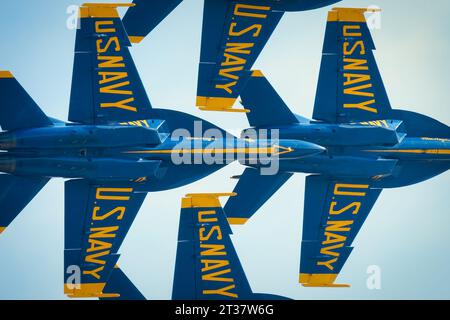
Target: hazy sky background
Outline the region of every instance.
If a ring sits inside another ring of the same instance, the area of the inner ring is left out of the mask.
[[[354,243],[355,248],[337,282],[353,285],[348,289],[303,288],[298,283],[299,253],[304,195],[304,174],[297,174],[244,226],[234,228],[233,241],[254,291],[284,295],[297,299],[383,299],[450,298],[450,231],[450,212],[448,203],[450,176],[448,172],[432,180],[411,187],[384,191]],[[344,0],[339,6],[367,6],[375,4],[383,8],[381,29],[372,32],[378,49],[376,56],[393,106],[426,114],[445,123],[450,124],[450,63],[449,58],[450,2],[446,0],[427,1],[423,0],[384,0],[370,1]],[[0,70],[11,70],[24,87],[48,115],[66,120],[70,93],[75,31],[66,27],[68,5],[83,3],[75,0],[16,0],[1,1],[0,20]],[[0,299],[65,299],[63,292],[63,179],[53,179],[0,237]],[[132,53],[153,105],[188,112],[202,117],[226,129],[242,129],[249,126],[243,114],[206,113],[194,109],[201,31],[203,0],[185,0],[143,43],[134,47]],[[134,223],[121,249],[120,266],[148,299],[169,299],[171,295],[181,197],[190,192],[231,192],[236,181],[228,178],[243,172],[243,166],[233,164],[209,177],[186,187],[149,195]],[[313,11],[286,14],[254,67],[261,69],[294,112],[311,117],[328,7]],[[380,266],[382,273],[382,290],[368,290],[366,286],[367,268],[370,264]]]

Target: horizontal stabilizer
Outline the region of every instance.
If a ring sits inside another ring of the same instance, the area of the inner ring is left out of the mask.
[[[53,124],[34,101],[9,71],[0,71],[0,126],[4,131],[50,126]]]
[[[244,89],[241,94],[242,103],[245,109],[249,110],[247,117],[249,122],[252,127],[263,127],[295,124],[299,122],[296,116],[291,111],[265,77],[261,71],[253,71]]]
[[[230,197],[225,206],[224,210],[228,218],[229,224],[245,224],[268,199],[283,186],[286,181],[293,175],[285,172],[274,175],[261,175],[258,169],[246,168],[239,180],[233,192],[238,195],[234,197]]]
[[[183,0],[135,0],[132,2],[136,5],[129,8],[123,19],[123,23],[128,34],[129,38],[132,43],[139,43],[163,21]]]
[[[46,184],[50,180],[46,178],[34,178],[22,177],[5,174],[0,174],[0,233],[2,233],[37,194]]]

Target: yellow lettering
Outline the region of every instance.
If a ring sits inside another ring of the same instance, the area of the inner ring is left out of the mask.
[[[337,202],[333,201],[330,206],[329,214],[332,215],[339,215],[351,209],[352,208],[354,208],[352,214],[357,214],[359,211],[361,207],[361,202],[354,202],[348,205],[341,209],[337,210],[335,210],[335,206],[337,205]]]
[[[91,234],[89,236],[90,239],[105,238],[115,238],[117,234],[113,233],[119,229],[119,227],[117,226],[111,226],[109,227],[103,227],[91,228],[90,230]]]
[[[221,63],[221,66],[226,66],[241,65],[245,65],[247,61],[247,60],[244,59],[227,53],[224,53],[225,61]]]
[[[218,84],[214,87],[218,89],[222,89],[224,90],[228,93],[231,94],[233,93],[232,89],[229,89],[232,87],[236,85],[237,83],[235,80],[234,82],[230,82],[226,84]]]
[[[325,234],[326,240],[322,242],[322,245],[326,245],[336,243],[345,242],[347,238],[348,237],[344,236],[329,232],[325,232]]]
[[[232,22],[230,26],[229,33],[230,36],[240,37],[241,36],[252,31],[252,30],[256,30],[255,31],[252,36],[254,37],[258,37],[260,34],[262,27],[262,25],[260,24],[255,24],[242,30],[238,31],[234,30],[237,25],[237,23],[236,22]]]
[[[225,250],[225,246],[224,245],[216,244],[200,244],[200,248],[203,249],[207,249],[202,251],[201,251],[200,255],[203,256],[222,256],[227,254]]]
[[[203,294],[206,295],[220,295],[232,298],[238,298],[238,295],[234,293],[228,292],[236,287],[234,286],[236,285],[231,285],[220,289],[214,290],[203,290]]]
[[[124,196],[108,195],[104,195],[104,193],[132,193],[134,189],[130,188],[97,188],[96,191],[96,199],[99,200],[105,200],[124,201],[128,201],[130,198],[130,196]]]
[[[84,270],[83,273],[85,275],[89,275],[97,279],[99,279],[101,278],[99,274],[99,272],[103,271],[104,267],[105,266],[102,266],[92,270]]]
[[[220,75],[224,77],[236,80],[240,79],[238,78],[240,77],[231,73],[232,72],[236,72],[241,71],[245,68],[242,66],[238,67],[237,67],[222,69],[220,69],[219,74]]]
[[[92,216],[94,221],[102,221],[108,218],[114,214],[117,213],[119,213],[117,217],[117,220],[122,220],[123,217],[126,210],[126,207],[117,207],[114,209],[102,215],[99,215],[97,214],[100,209],[100,207],[94,207]]]
[[[367,65],[367,60],[363,59],[356,59],[348,58],[344,58],[344,63],[348,63],[344,65],[344,70],[369,70],[368,66]]]
[[[327,261],[321,261],[317,262],[317,265],[320,266],[324,266],[328,268],[330,270],[334,270],[334,267],[331,265],[334,263],[339,259],[335,258]]]
[[[111,21],[96,21],[95,24],[95,29],[96,33],[115,33],[117,29],[113,28],[108,28],[104,26],[113,26],[115,22]]]
[[[344,184],[336,183],[334,189],[334,194],[336,195],[349,196],[358,196],[362,197],[366,196],[366,192],[358,192],[344,191],[340,190],[344,188],[349,189],[369,189],[369,185],[353,184]]]
[[[271,9],[270,7],[266,6],[239,4],[239,3],[235,5],[234,14],[234,15],[239,16],[257,18],[259,18],[263,19],[267,18],[267,14],[256,13],[246,12],[241,9],[245,9],[257,11],[270,11]]]
[[[100,72],[98,73],[101,78],[101,79],[99,82],[100,86],[101,85],[112,82],[118,81],[120,80],[128,77],[128,73],[126,72]]]
[[[134,102],[134,98],[132,97],[133,98],[126,99],[113,103],[101,103],[100,107],[103,108],[116,108],[125,110],[130,111],[137,112],[137,108],[132,106],[126,105],[129,103]]]
[[[348,220],[350,221],[333,221],[329,220],[328,222],[327,220],[327,226],[325,230],[327,231],[338,232],[348,232],[352,229],[351,228],[347,226],[349,226],[353,225],[354,221]]]
[[[361,96],[370,97],[374,97],[374,94],[371,92],[359,91],[365,89],[372,88],[372,84],[370,83],[368,84],[367,84],[355,87],[348,88],[344,89],[344,94],[348,95]]]
[[[360,26],[358,25],[344,25],[343,28],[343,36],[346,37],[361,37],[363,33],[359,32],[354,32],[355,30],[360,31]]]
[[[110,249],[112,246],[112,244],[108,242],[102,241],[101,240],[89,239],[88,242],[90,243],[90,247],[88,248],[86,252],[104,251]]]
[[[100,88],[100,92],[106,94],[110,94],[129,95],[133,95],[133,92],[129,90],[118,90],[118,88],[119,88],[130,85],[130,83],[131,82],[128,81],[124,82],[118,83],[103,87]]]
[[[225,267],[229,265],[229,261],[225,260],[201,260],[201,264],[203,264],[204,265],[201,270],[203,272],[209,271],[220,268]]]
[[[204,233],[206,229],[206,228],[203,227],[199,229],[199,235],[200,241],[209,241],[212,236],[215,233],[213,232],[217,232],[216,240],[222,240],[222,233],[220,227],[221,226],[213,226],[209,231],[205,237]]]
[[[124,60],[122,56],[97,56],[97,59],[100,61],[105,61],[98,64],[98,68],[121,68],[125,67],[125,63],[124,65],[123,61]]]
[[[320,253],[324,255],[328,255],[336,257],[339,257],[340,254],[337,252],[331,250],[334,250],[340,248],[342,248],[344,245],[344,243],[342,243],[332,246],[325,247],[321,248]]]
[[[218,277],[220,276],[231,272],[231,269],[227,269],[203,275],[202,276],[202,280],[204,281],[208,281],[227,282],[234,282],[234,279],[232,278]]]
[[[355,42],[351,48],[350,47],[350,51],[348,48],[350,44],[349,42],[344,42],[343,49],[343,54],[346,55],[353,55],[353,54],[359,46],[360,50],[360,55],[365,55],[366,53],[365,49],[364,42],[360,40],[360,41]]]
[[[204,216],[207,216],[216,215],[216,211],[214,210],[209,210],[207,211],[199,211],[198,214],[198,221],[199,223],[206,222],[216,222],[218,221],[217,217],[211,217],[209,218]]]
[[[103,48],[101,46],[103,42],[103,39],[98,39],[96,42],[97,52],[100,53],[104,53],[108,51],[112,43],[114,42],[115,46],[114,50],[118,53],[121,49],[119,41],[120,40],[116,37],[111,37]]]
[[[247,50],[254,47],[254,43],[227,43],[226,46],[225,52],[240,54],[245,54],[247,55],[251,53],[251,50]]]
[[[354,85],[355,84],[368,81],[372,80],[370,75],[360,74],[356,74],[344,73],[343,77],[347,80],[344,82],[344,86]]]
[[[372,100],[370,100],[363,102],[355,104],[344,104],[344,106],[342,107],[349,109],[360,109],[369,112],[374,113],[378,113],[378,111],[376,108],[370,107],[368,106],[375,103],[377,101],[374,99]]]
[[[110,251],[102,251],[104,252],[100,252],[86,256],[85,261],[91,263],[103,265],[107,264],[106,263],[106,261],[98,259],[100,257],[111,254],[110,253]]]

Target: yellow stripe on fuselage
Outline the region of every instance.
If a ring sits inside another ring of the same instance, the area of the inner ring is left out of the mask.
[[[155,150],[128,151],[124,153],[133,154],[188,154],[203,154],[207,153],[234,154],[258,154],[262,153],[274,155],[280,155],[292,152],[293,150],[290,148],[275,146],[276,147],[264,148],[236,148],[214,149],[185,149]]]

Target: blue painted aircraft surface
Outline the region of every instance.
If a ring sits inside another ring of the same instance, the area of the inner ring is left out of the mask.
[[[80,9],[80,27],[77,31],[69,116],[68,123],[47,117],[9,71],[0,71],[0,143],[0,179],[0,233],[6,229],[23,209],[53,176],[68,179],[65,184],[65,240],[64,265],[65,293],[70,297],[120,298],[120,294],[140,297],[137,290],[118,267],[119,249],[148,192],[161,191],[189,184],[208,175],[240,157],[253,158],[260,155],[293,158],[313,155],[324,151],[322,147],[311,143],[294,140],[278,141],[252,141],[235,138],[212,124],[184,113],[152,107],[129,51],[131,44],[117,10],[121,6],[128,7],[132,4],[83,4]],[[173,162],[174,155],[202,156],[192,162]],[[223,162],[208,162],[205,155],[227,156]],[[204,138],[204,132],[210,129],[223,136],[219,138]],[[195,132],[198,125],[202,127],[202,132]],[[184,132],[175,134],[180,128]]]
[[[285,297],[269,294],[262,294],[254,293],[251,288],[230,236],[233,234],[222,207],[219,198],[235,196],[235,193],[191,193],[182,198],[180,215],[176,257],[172,295],[172,300],[285,300]],[[100,300],[144,300],[145,298],[120,269],[115,267]]]
[[[220,196],[235,196],[235,194],[222,194],[188,194],[182,200],[175,271],[172,298],[174,300],[284,300],[288,298],[270,294],[253,293],[230,237],[232,232],[219,200]]]
[[[306,183],[299,282],[305,286],[320,287],[346,286],[334,283],[352,250],[352,243],[383,189],[407,186],[421,182],[447,171],[450,167],[450,127],[426,116],[412,112],[392,109],[373,52],[375,48],[365,17],[366,9],[336,8],[329,12],[313,118],[309,120],[293,114],[260,71],[254,71],[241,95],[243,107],[250,110],[247,116],[252,129],[278,129],[280,139],[298,139],[323,146],[327,151],[308,158],[280,161],[278,175],[260,175],[259,165],[247,166],[233,192],[238,195],[229,199],[224,208],[230,224],[244,224],[293,174],[298,172],[310,174],[306,179]],[[245,129],[241,136],[247,136]]]
[[[204,0],[203,29],[196,104],[201,110],[216,111],[242,112],[246,110],[232,108],[245,85],[248,79],[249,72],[280,21],[285,12],[295,12],[315,9],[330,5],[341,0]],[[161,12],[167,15],[180,4],[183,0],[133,0],[136,6],[129,9],[124,18],[124,26],[134,42],[139,42],[155,28],[155,15]]]

